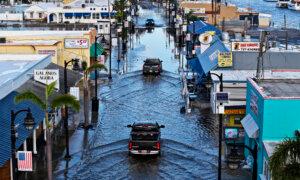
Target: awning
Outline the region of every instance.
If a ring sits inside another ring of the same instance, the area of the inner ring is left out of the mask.
[[[65,17],[69,17],[72,18],[73,17],[73,13],[65,13]]]
[[[206,49],[201,55],[201,50],[199,49],[196,50],[196,53],[202,68],[204,73],[206,74],[210,71],[218,67],[218,56],[219,52],[229,52],[229,51],[219,38],[216,36],[214,36],[213,41],[208,49]]]
[[[75,17],[82,17],[83,15],[83,13],[74,13]]]
[[[91,16],[91,13],[83,13],[81,14],[85,17],[87,17]]]
[[[245,130],[247,134],[250,138],[257,138],[258,134],[259,127],[258,126],[253,118],[250,114],[247,114],[241,121],[241,123]]]

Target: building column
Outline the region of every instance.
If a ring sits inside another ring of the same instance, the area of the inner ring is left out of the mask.
[[[43,124],[44,136],[44,140],[47,141],[47,139],[46,132],[47,134],[46,129],[46,124],[45,119],[44,117]]]
[[[25,138],[23,145],[23,150],[26,151],[27,151],[27,140]]]
[[[33,132],[33,154],[37,154],[37,150],[36,139],[36,129],[34,129]]]

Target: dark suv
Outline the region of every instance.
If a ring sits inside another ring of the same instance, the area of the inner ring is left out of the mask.
[[[131,128],[130,138],[128,143],[129,155],[160,155],[161,153],[160,131],[160,128],[164,128],[165,126],[164,125],[160,125],[157,123],[135,123],[131,125],[127,125],[128,128]]]
[[[149,74],[154,74],[159,75],[162,71],[162,61],[159,59],[146,59],[144,62],[143,69],[143,73],[144,75]]]
[[[145,24],[147,28],[148,27],[154,27],[155,25],[155,23],[153,19],[147,19]]]

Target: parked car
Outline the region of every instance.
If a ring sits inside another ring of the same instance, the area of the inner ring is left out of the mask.
[[[165,127],[164,125],[160,125],[156,122],[157,123],[135,123],[131,125],[127,125],[128,128],[131,128],[131,131],[129,140],[128,145],[129,155],[160,155],[161,153],[161,141],[160,137],[161,133],[160,134],[160,129]]]
[[[147,28],[148,27],[154,27],[155,25],[155,23],[153,19],[147,19],[145,24]]]
[[[143,66],[143,73],[144,75],[149,74],[154,74],[159,75],[162,71],[162,61],[159,59],[151,59],[149,58],[145,60]]]

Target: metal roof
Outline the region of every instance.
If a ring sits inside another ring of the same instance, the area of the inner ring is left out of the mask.
[[[189,26],[188,24],[188,32],[196,34],[201,34],[206,32],[207,31],[215,31],[218,36],[222,34],[220,30],[214,26],[206,23],[200,20],[196,21],[195,22],[190,24]],[[194,31],[195,29],[195,33]]]
[[[34,118],[35,118],[36,125],[34,126],[37,126],[43,121],[44,117],[44,113],[39,107],[32,103],[28,101],[23,102],[19,104],[18,105],[14,104],[14,98],[18,93],[14,91],[15,92],[12,92],[4,98],[0,100],[0,124],[1,128],[0,135],[0,167],[2,166],[10,159],[11,155],[11,135],[10,122],[11,124],[10,117],[10,111],[12,110],[16,111],[22,109],[26,109],[30,107]],[[23,124],[23,121],[26,115],[26,113],[20,113],[16,118],[15,125],[19,124],[18,129],[17,127],[18,137],[16,143],[17,148],[21,146],[27,137],[28,138],[32,133],[32,131],[28,131]]]
[[[268,98],[280,98],[299,99],[300,97],[300,79],[262,79],[257,83],[258,85],[261,89],[260,89],[263,93],[264,96]]]
[[[256,70],[214,70],[210,72],[213,73],[215,73],[220,75],[222,72],[223,76],[223,80],[226,82],[246,82],[248,77],[252,78],[256,76]],[[264,73],[264,78],[269,79],[300,79],[300,70],[265,70]],[[218,77],[214,76],[211,77],[213,81],[219,81]]]
[[[218,62],[218,53],[221,52],[227,52],[229,51],[225,46],[219,39],[217,36],[214,36],[214,42],[212,42],[209,48],[205,50],[201,55],[201,53],[200,49],[197,49],[196,54],[199,60],[199,61],[204,73],[206,74],[210,71],[216,68],[217,68]]]

